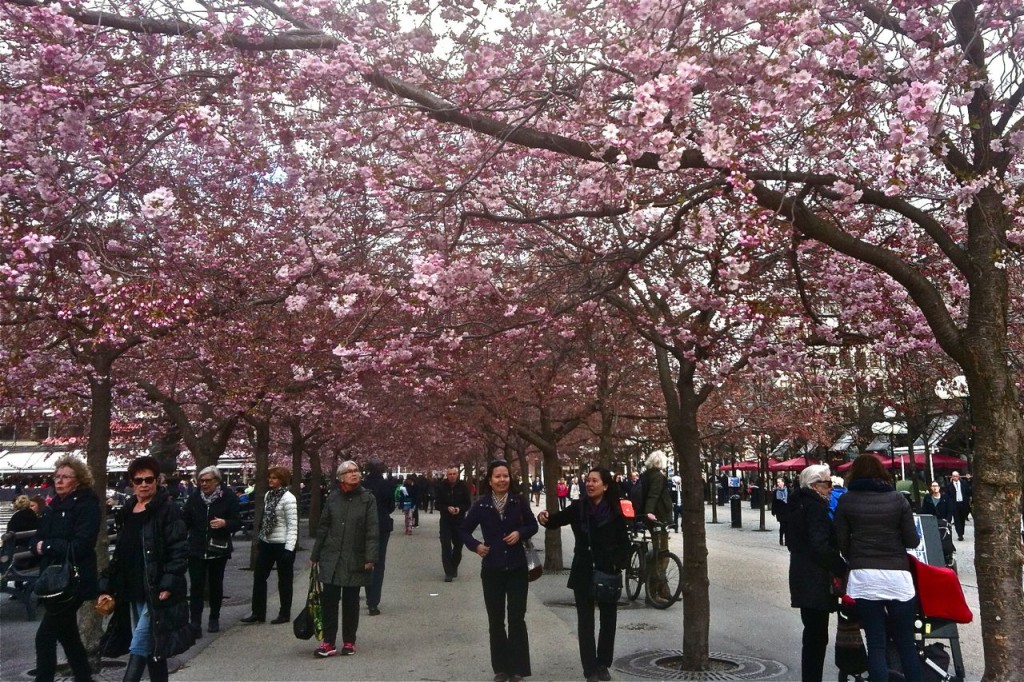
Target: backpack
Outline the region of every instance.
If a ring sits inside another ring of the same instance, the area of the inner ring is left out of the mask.
[[[634,512],[637,517],[642,517],[646,514],[644,510],[646,493],[645,486],[645,476],[641,475],[634,484],[630,490],[629,495],[629,499],[633,507]]]

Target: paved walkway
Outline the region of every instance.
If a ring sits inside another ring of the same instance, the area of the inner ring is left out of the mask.
[[[204,636],[191,650],[171,664],[179,667],[171,682],[226,680],[491,680],[485,620],[476,554],[466,552],[458,580],[444,584],[437,535],[437,515],[421,514],[421,525],[411,537],[398,532],[391,537],[381,616],[371,617],[362,609],[356,656],[319,659],[312,655],[317,642],[294,639],[290,625],[241,625],[237,620],[248,614],[252,573],[240,569],[247,556],[245,541],[239,543],[228,570],[221,634]],[[778,545],[775,521],[768,516],[768,532],[758,532],[758,511],[744,507],[742,530],[729,527],[727,507],[718,508],[720,523],[707,525],[712,606],[711,651],[778,662],[787,670],[773,680],[798,680],[801,624],[797,610],[790,608],[787,582],[788,552]],[[575,634],[575,613],[566,583],[568,573],[547,574],[531,585],[527,614],[534,680],[582,680]],[[620,608],[616,647],[617,661],[624,662],[611,672],[616,680],[644,679],[626,672],[625,660],[642,652],[679,649],[682,635],[682,605],[678,604],[663,612],[635,604]],[[36,624],[25,621],[23,610],[13,602],[0,603],[0,680],[27,680],[26,671],[33,666],[32,642]],[[977,622],[960,628],[968,679],[979,679],[983,670],[980,630]],[[958,543],[961,575],[969,603],[977,616],[977,593],[973,565],[973,527],[969,524],[966,542]],[[298,554],[295,590],[297,606],[305,596],[310,539],[301,540],[306,549]],[[562,531],[565,565],[571,560],[572,533]],[[830,645],[824,679],[837,679]],[[670,546],[681,556],[681,539],[673,534]],[[269,615],[275,614],[276,602],[272,577]],[[120,670],[107,673],[103,678],[120,681]]]

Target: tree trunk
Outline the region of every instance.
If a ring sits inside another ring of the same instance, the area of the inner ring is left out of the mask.
[[[253,537],[250,550],[250,570],[254,569],[256,554],[258,547],[258,535],[263,513],[263,503],[268,487],[269,453],[271,428],[269,416],[261,418],[247,416],[246,418],[253,430],[253,451],[255,463],[255,487],[252,498],[254,502],[254,520]]]
[[[542,454],[545,486],[545,507],[550,515],[558,511],[557,492],[557,483],[561,474],[559,461],[556,446],[539,448]],[[562,553],[561,528],[556,529],[546,529],[544,535],[544,545],[545,551],[544,566],[545,570],[560,571],[564,569]]]
[[[981,628],[984,640],[985,673],[983,679],[987,681],[1018,681],[1024,679],[1024,636],[1024,589],[1022,583],[1020,524],[1021,504],[1021,454],[1024,449],[1024,438],[1019,401],[1003,355],[999,353],[977,368],[966,369],[976,429],[976,448],[973,461],[973,508],[976,552],[975,559],[980,605]]]
[[[700,459],[701,446],[697,421],[697,413],[700,402],[693,385],[692,374],[680,371],[676,380],[672,381],[672,370],[667,350],[658,347],[656,353],[660,383],[666,403],[667,426],[679,463],[683,501],[682,525],[683,529],[683,556],[682,595],[683,615],[682,669],[689,671],[706,670],[709,663],[710,604],[705,517],[703,498],[702,467]]]
[[[107,566],[109,541],[106,531],[106,516],[107,462],[110,450],[111,426],[113,399],[111,368],[115,356],[111,353],[98,353],[91,361],[92,369],[88,377],[90,393],[90,416],[89,435],[86,450],[86,459],[94,478],[93,490],[100,502],[100,531],[96,546],[97,566],[100,571]],[[83,643],[90,654],[90,666],[95,670],[100,670],[99,642],[102,635],[102,619],[94,610],[91,603],[85,602],[79,610],[78,615],[79,627]]]
[[[310,467],[310,504],[308,524],[310,537],[315,537],[322,511],[323,490],[323,476],[321,460],[319,449],[315,448],[309,451]]]

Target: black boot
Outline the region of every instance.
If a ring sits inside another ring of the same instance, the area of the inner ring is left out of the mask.
[[[165,658],[156,659],[150,658],[148,661],[148,666],[150,682],[168,682],[169,675],[168,670],[167,659]]]
[[[147,657],[132,654],[129,658],[122,682],[139,682],[141,679],[146,666]]]

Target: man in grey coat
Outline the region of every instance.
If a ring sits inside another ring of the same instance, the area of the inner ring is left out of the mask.
[[[335,645],[339,622],[339,599],[341,603],[342,655],[354,655],[359,616],[359,598],[360,588],[371,584],[379,549],[379,529],[376,501],[372,494],[361,486],[361,471],[354,461],[345,461],[337,469],[339,487],[331,492],[317,530],[317,538],[311,554],[311,564],[318,567],[320,580],[323,584],[321,599],[323,614],[324,640],[315,653],[318,657],[330,657],[340,653]]]

